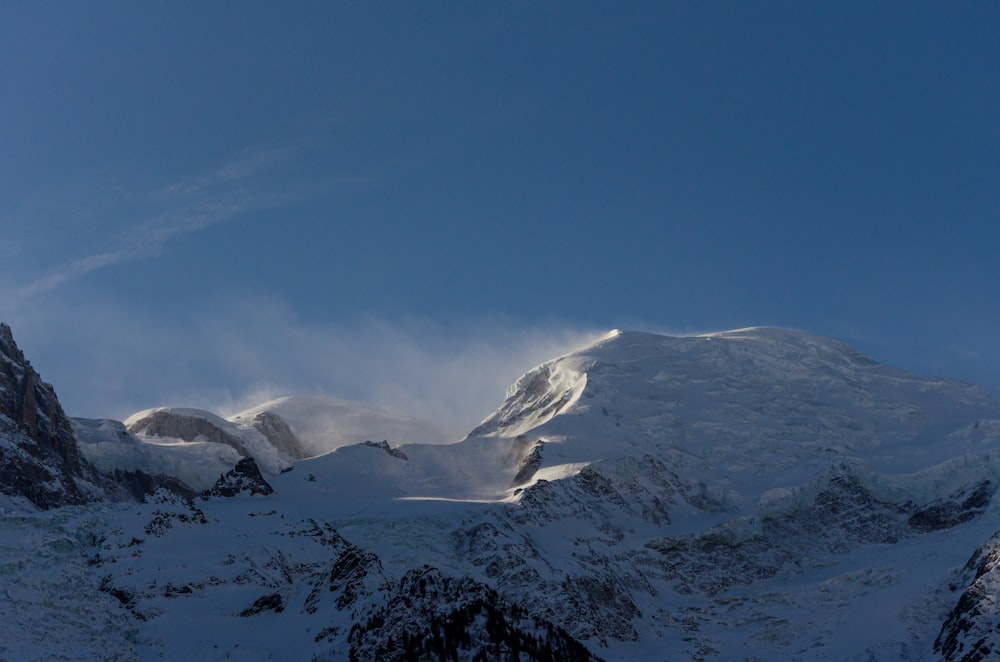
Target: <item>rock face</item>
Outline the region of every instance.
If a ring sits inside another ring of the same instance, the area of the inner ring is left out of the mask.
[[[81,460],[75,443],[69,421],[62,409],[51,385],[44,383],[14,341],[10,327],[5,324],[0,324],[0,400],[0,412],[7,416],[20,429],[37,442],[37,448],[40,455],[55,458],[69,471],[76,475],[82,472]]]
[[[251,425],[267,439],[275,448],[293,458],[300,459],[308,457],[309,453],[285,421],[275,413],[268,411],[263,411],[258,413],[253,417]]]
[[[128,431],[134,434],[143,434],[155,437],[175,438],[190,442],[197,440],[202,440],[231,446],[244,456],[249,454],[243,439],[223,429],[206,418],[198,416],[192,416],[165,409],[152,411],[149,415],[129,422]]]
[[[184,408],[163,407],[135,413],[125,421],[127,431],[141,440],[171,439],[190,443],[194,446],[214,446],[218,452],[227,447],[235,450],[238,457],[252,457],[265,474],[273,476],[287,469],[302,452],[294,434],[281,418],[275,415],[266,415],[250,420],[242,418],[235,423],[207,410]]]
[[[934,644],[934,651],[950,662],[978,662],[995,658],[1000,652],[1000,610],[997,603],[997,596],[1000,592],[1000,531],[972,554],[963,571],[962,576],[964,589],[957,603],[949,614]]]
[[[97,473],[80,456],[69,420],[63,411],[52,387],[43,382],[16,344],[9,326],[0,323],[0,492],[8,495],[25,497],[41,509],[64,505],[84,503],[101,497],[101,490],[91,483],[97,479]]]
[[[23,497],[39,508],[46,509],[67,505],[80,504],[107,498],[140,501],[162,487],[186,499],[192,499],[195,493],[180,481],[167,476],[151,474],[138,470],[101,473],[81,455],[73,421],[66,416],[51,385],[44,383],[14,341],[10,327],[0,323],[0,493],[16,497]]]
[[[190,503],[196,495],[195,491],[183,482],[172,477],[159,474],[152,474],[139,470],[125,470],[115,469],[107,475],[118,488],[137,501],[142,501],[161,490],[165,490],[181,497]]]
[[[214,487],[207,492],[206,496],[231,497],[241,494],[256,495],[267,495],[273,493],[273,487],[265,480],[253,458],[248,458],[241,459],[234,468],[221,476]]]
[[[383,440],[379,442],[374,442],[370,440],[365,440],[363,445],[380,449],[392,456],[404,460],[408,460],[408,458],[403,452],[396,448],[393,448],[389,445],[387,440]]]
[[[407,573],[388,596],[385,605],[371,613],[366,622],[356,624],[349,633],[350,660],[397,660],[490,659],[518,661],[567,660],[586,662],[599,659],[562,629],[503,600],[490,588],[469,578],[449,578],[433,567],[425,566]]]

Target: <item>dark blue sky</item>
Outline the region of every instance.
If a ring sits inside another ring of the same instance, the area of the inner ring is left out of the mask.
[[[371,378],[362,361],[333,380],[302,353],[303,366],[276,377],[274,342],[295,342],[340,359],[327,336],[337,336],[345,354],[421,355],[429,367],[449,355],[496,355],[480,369],[508,380],[555,346],[538,338],[576,339],[593,330],[623,327],[686,333],[769,323],[840,337],[886,363],[1000,387],[998,246],[1000,241],[1000,6],[996,3],[799,2],[495,3],[34,2],[0,7],[0,260],[0,313],[75,414],[123,414],[121,408],[210,393],[240,400],[250,386],[368,398],[414,408]],[[371,342],[373,324],[397,341],[389,348]],[[243,349],[237,360],[214,344]],[[163,362],[177,351],[190,358]]]

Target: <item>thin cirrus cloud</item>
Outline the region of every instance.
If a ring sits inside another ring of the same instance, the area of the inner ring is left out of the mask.
[[[140,261],[161,254],[176,237],[201,231],[224,222],[229,222],[245,214],[288,204],[316,194],[315,186],[301,185],[280,185],[281,177],[271,177],[283,170],[295,156],[291,149],[247,149],[238,157],[206,173],[162,187],[143,196],[138,216],[113,223],[121,229],[110,232],[103,246],[93,252],[57,265],[29,281],[7,286],[3,294],[8,308],[33,300],[94,272],[128,262]],[[13,255],[17,246],[11,242],[6,252]],[[113,216],[121,210],[107,209],[106,214]]]
[[[13,297],[21,301],[33,299],[93,272],[125,262],[141,260],[159,254],[173,237],[197,231],[227,220],[240,211],[248,209],[248,205],[229,204],[216,200],[197,204],[186,209],[176,210],[141,223],[113,239],[111,249],[79,258],[58,266],[46,274],[18,287]]]

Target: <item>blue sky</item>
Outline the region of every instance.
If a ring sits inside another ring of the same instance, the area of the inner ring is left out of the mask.
[[[122,416],[137,408],[166,404],[234,407],[269,393],[323,393],[424,412],[461,427],[488,414],[520,371],[612,327],[681,333],[769,324],[839,337],[884,362],[1000,388],[1000,352],[997,348],[1000,221],[1000,8],[997,3],[608,2],[422,3],[381,2],[4,3],[0,18],[0,314],[73,415]]]

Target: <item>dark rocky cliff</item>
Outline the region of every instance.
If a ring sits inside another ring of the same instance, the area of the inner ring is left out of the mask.
[[[44,383],[14,341],[9,325],[0,323],[0,493],[26,498],[41,509],[81,503],[101,498],[103,492],[93,484],[99,475],[80,455],[69,420],[65,414],[51,385]]]

